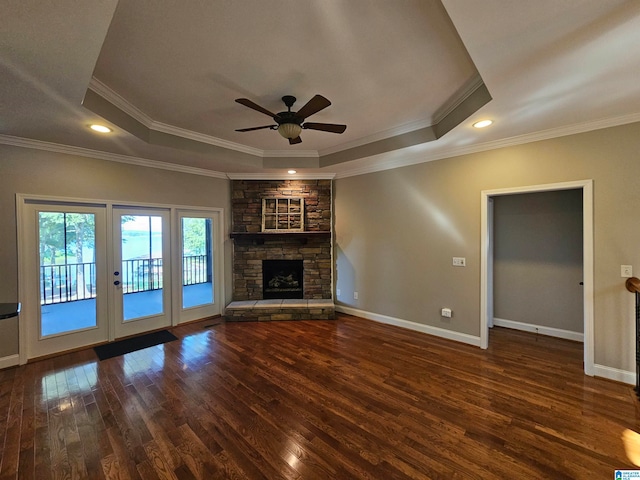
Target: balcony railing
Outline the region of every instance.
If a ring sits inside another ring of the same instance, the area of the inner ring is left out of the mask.
[[[123,268],[121,274],[123,293],[136,293],[144,291],[157,290],[162,288],[163,279],[162,270],[162,259],[138,259],[123,261]]]
[[[208,255],[193,255],[191,256],[183,256],[183,285],[185,286],[203,283],[210,281],[210,274],[208,266]]]
[[[76,263],[78,264],[46,265],[40,265],[40,284],[41,304],[44,305],[96,298],[96,268],[95,263]],[[162,259],[135,259],[123,261],[121,276],[121,282],[124,294],[155,290],[163,288]],[[183,286],[209,282],[211,278],[207,255],[192,255],[183,257]]]
[[[95,298],[96,294],[95,281],[95,263],[81,263],[77,264],[49,265],[40,266],[40,284],[41,304],[43,305]]]

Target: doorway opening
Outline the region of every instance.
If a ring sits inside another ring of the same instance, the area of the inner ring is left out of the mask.
[[[583,230],[582,234],[583,250],[583,296],[584,368],[585,374],[593,376],[594,372],[593,277],[593,180],[580,181],[483,191],[481,197],[481,304],[480,339],[481,348],[487,349],[489,340],[489,327],[494,317],[493,292],[493,222],[492,199],[499,196],[526,193],[530,193],[580,189],[582,193],[582,210]]]

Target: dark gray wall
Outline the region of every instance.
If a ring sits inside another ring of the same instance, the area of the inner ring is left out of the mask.
[[[501,319],[583,333],[583,287],[579,284],[583,279],[583,246],[582,189],[499,196],[494,198],[494,317]]]

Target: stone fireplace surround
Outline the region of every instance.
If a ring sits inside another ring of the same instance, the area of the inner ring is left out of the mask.
[[[233,180],[231,185],[232,203],[233,274],[233,302],[226,307],[225,316],[229,321],[251,320],[255,321],[280,320],[335,319],[335,308],[332,300],[331,215],[331,180]],[[263,279],[262,260],[303,260],[303,299],[263,299]],[[305,204],[305,232],[262,232],[262,197],[303,197]]]

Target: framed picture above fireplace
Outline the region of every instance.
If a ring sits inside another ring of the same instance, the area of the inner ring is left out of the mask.
[[[262,232],[283,232],[287,231],[294,232],[299,232],[304,231],[304,198],[300,197],[266,197],[262,199]]]

